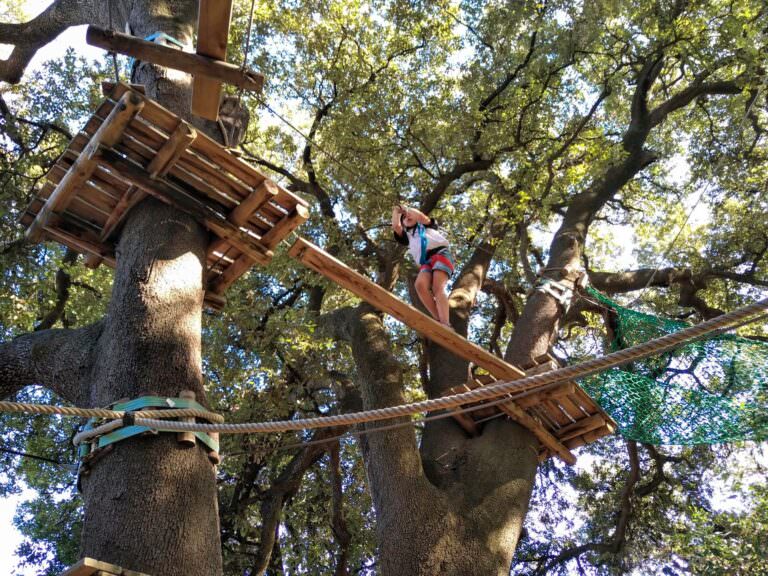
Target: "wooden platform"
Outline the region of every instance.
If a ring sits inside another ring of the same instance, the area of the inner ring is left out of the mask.
[[[149,576],[145,574],[130,570],[124,569],[119,566],[85,557],[72,566],[60,574],[60,576]]]
[[[307,203],[270,180],[263,174],[153,101],[124,84],[118,84],[47,174],[46,181],[21,218],[30,240],[39,241],[47,237],[87,255],[87,263],[96,267],[101,261],[115,267],[115,242],[123,220],[130,209],[149,194],[193,216],[211,231],[213,239],[208,249],[205,277],[207,300],[215,303],[226,288],[256,263],[265,265],[271,260],[275,246],[288,234],[308,218]]]
[[[512,402],[465,412],[459,410],[481,404],[468,404],[456,409],[452,418],[471,436],[479,435],[485,421],[499,414],[505,414],[515,420],[515,411],[520,408],[533,420],[542,426],[564,447],[571,450],[592,442],[615,431],[618,425],[573,381],[548,385],[509,395]],[[498,382],[492,376],[471,373],[465,384],[451,388],[445,395],[454,395]],[[549,358],[525,371],[525,375],[529,376],[557,369],[559,365],[553,360]],[[543,461],[558,453],[540,441],[538,450],[539,460]]]
[[[511,381],[525,377],[527,373],[480,347],[468,341],[454,331],[406,303],[313,244],[300,237],[289,250],[289,254],[310,268],[350,291],[378,309],[391,315],[412,328],[424,336],[491,374],[492,380]],[[493,409],[496,414],[500,409],[511,418],[532,431],[538,437],[541,447],[540,453],[545,457],[555,454],[569,464],[574,464],[576,460],[570,449],[583,444],[578,444],[578,439],[598,437],[591,426],[596,425],[598,417],[586,423],[585,418],[598,415],[606,434],[614,423],[575,383],[560,386],[556,403],[548,393],[535,396],[541,390],[539,385],[522,386],[514,392],[516,396],[525,394],[528,399],[520,402],[516,399]],[[470,433],[479,433],[479,428],[469,416],[457,415],[456,419]],[[452,393],[469,390],[474,385],[467,385]],[[574,435],[582,425],[590,428]],[[538,398],[536,405],[530,405],[531,398]],[[481,381],[476,381],[476,386],[482,385]],[[561,392],[566,389],[571,391],[566,394]]]

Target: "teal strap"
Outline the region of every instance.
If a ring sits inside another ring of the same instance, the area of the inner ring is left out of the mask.
[[[157,40],[162,40],[175,46],[182,50],[184,49],[184,44],[177,39],[169,35],[164,32],[155,32],[145,37],[144,40],[152,42],[157,42]],[[129,69],[132,69],[135,61],[133,57],[129,59]]]
[[[171,398],[152,396],[144,396],[131,400],[113,405],[112,409],[116,411],[138,411],[144,408],[151,407],[158,407],[172,409],[198,409],[204,411],[208,410],[193,399],[179,398]]]
[[[172,44],[173,44],[182,49],[185,47],[180,41],[164,32],[156,32],[144,38],[144,40],[154,42],[158,40],[163,40],[167,41]]]
[[[421,251],[419,264],[423,265],[428,263],[427,256],[427,249],[428,241],[426,235],[426,227],[421,223],[417,223],[417,230],[420,237],[421,247]]]
[[[112,406],[114,411],[135,412],[146,408],[187,409],[197,409],[203,411],[208,410],[193,399],[150,396],[144,396],[129,401],[117,403]],[[101,448],[128,438],[147,432],[151,432],[154,430],[145,426],[125,426],[107,434],[100,436],[92,442],[85,442],[78,447],[78,457],[83,458],[89,454],[94,447]],[[219,452],[219,442],[215,440],[209,435],[203,432],[194,432],[196,438],[213,451]],[[90,418],[84,427],[84,430],[93,429],[98,422],[98,418]]]
[[[97,444],[97,448],[102,448],[110,444],[147,432],[152,432],[153,429],[142,426],[126,426],[118,429],[112,432],[99,437]],[[210,437],[208,434],[201,432],[195,432],[195,437],[213,451],[219,452],[219,442]]]

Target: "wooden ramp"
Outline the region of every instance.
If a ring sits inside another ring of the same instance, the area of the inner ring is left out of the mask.
[[[160,105],[124,84],[117,84],[46,176],[46,181],[21,217],[22,224],[28,226],[27,237],[34,242],[49,238],[87,255],[86,262],[95,267],[102,262],[115,267],[115,243],[120,228],[129,210],[149,194],[194,217],[212,232],[212,240],[208,249],[205,273],[206,302],[216,308],[223,300],[221,293],[254,264],[267,265],[273,256],[272,251],[283,238],[308,218],[307,202],[286,190]]]
[[[288,253],[308,267],[350,291],[380,310],[389,314],[412,328],[424,336],[491,374],[495,380],[504,381],[516,380],[525,377],[526,373],[484,349],[470,342],[452,330],[403,301],[305,239],[299,238],[290,249]],[[571,465],[576,459],[564,442],[575,438],[556,435],[565,427],[581,422],[597,414],[602,422],[613,425],[611,419],[573,382],[567,384],[575,395],[579,390],[579,402],[567,407],[574,409],[566,414],[541,412],[535,405],[524,408],[516,400],[500,405],[495,411],[501,410],[511,418],[533,432],[539,440],[541,446],[540,453],[546,457],[555,454]],[[458,414],[456,418],[469,433],[477,433],[479,429],[470,418]],[[538,386],[534,384],[515,391],[516,395],[529,391],[534,391]],[[468,385],[460,391],[471,389]],[[542,396],[542,401],[550,399]],[[584,411],[577,408],[583,405]]]

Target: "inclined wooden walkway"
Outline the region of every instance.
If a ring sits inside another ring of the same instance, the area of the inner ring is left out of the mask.
[[[456,393],[487,384],[494,380],[505,381],[516,380],[526,376],[525,372],[486,350],[470,342],[452,330],[403,301],[305,239],[299,238],[289,250],[289,254],[308,267],[348,290],[380,310],[389,314],[454,354],[487,371],[493,378],[487,379],[474,378],[466,385],[451,392]],[[543,459],[555,454],[570,464],[575,463],[575,457],[569,447],[577,447],[615,430],[615,422],[574,383],[570,382],[554,389],[539,397],[531,394],[524,409],[518,402],[503,403],[491,409],[495,412],[500,411],[533,432],[540,442],[539,452]],[[469,434],[477,434],[480,426],[473,421],[488,414],[481,411],[481,415],[457,414],[455,418]],[[531,403],[532,398],[539,398],[541,402]],[[525,391],[526,387],[521,387],[519,392]]]

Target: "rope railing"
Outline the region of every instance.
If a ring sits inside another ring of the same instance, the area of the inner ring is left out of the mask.
[[[136,411],[132,412],[111,410],[102,408],[83,408],[3,401],[0,401],[0,412],[7,412],[66,416],[71,417],[99,418],[106,419],[110,418],[121,419],[130,413],[135,417],[160,419],[161,418],[192,417],[204,419],[214,422],[224,422],[224,417],[217,413],[196,409],[169,409]]]
[[[182,431],[232,433],[270,433],[353,425],[410,416],[420,413],[451,409],[462,405],[489,401],[488,406],[516,400],[548,386],[585,377],[650,356],[665,352],[701,338],[711,333],[751,322],[768,309],[768,297],[752,304],[685,329],[598,358],[544,373],[525,377],[516,380],[499,382],[458,394],[395,406],[337,415],[269,422],[225,424],[221,415],[199,409],[173,409],[132,411],[117,411],[108,409],[68,407],[0,401],[0,412],[19,412],[108,419],[114,419],[94,429],[82,432],[73,438],[76,445],[122,426],[124,418],[129,417],[133,424],[159,431]],[[202,418],[214,423],[210,424],[164,420],[165,418]]]
[[[496,402],[513,401],[515,396],[545,386],[585,377],[650,356],[668,351],[714,332],[739,324],[748,323],[749,319],[768,310],[768,298],[762,300],[734,311],[668,335],[615,352],[602,357],[552,371],[515,380],[496,383],[459,394],[401,405],[351,413],[301,419],[257,423],[203,424],[179,422],[166,422],[150,418],[136,418],[135,424],[161,431],[191,431],[229,433],[269,433],[343,426],[410,416],[419,413],[450,409],[466,404],[506,397]]]

